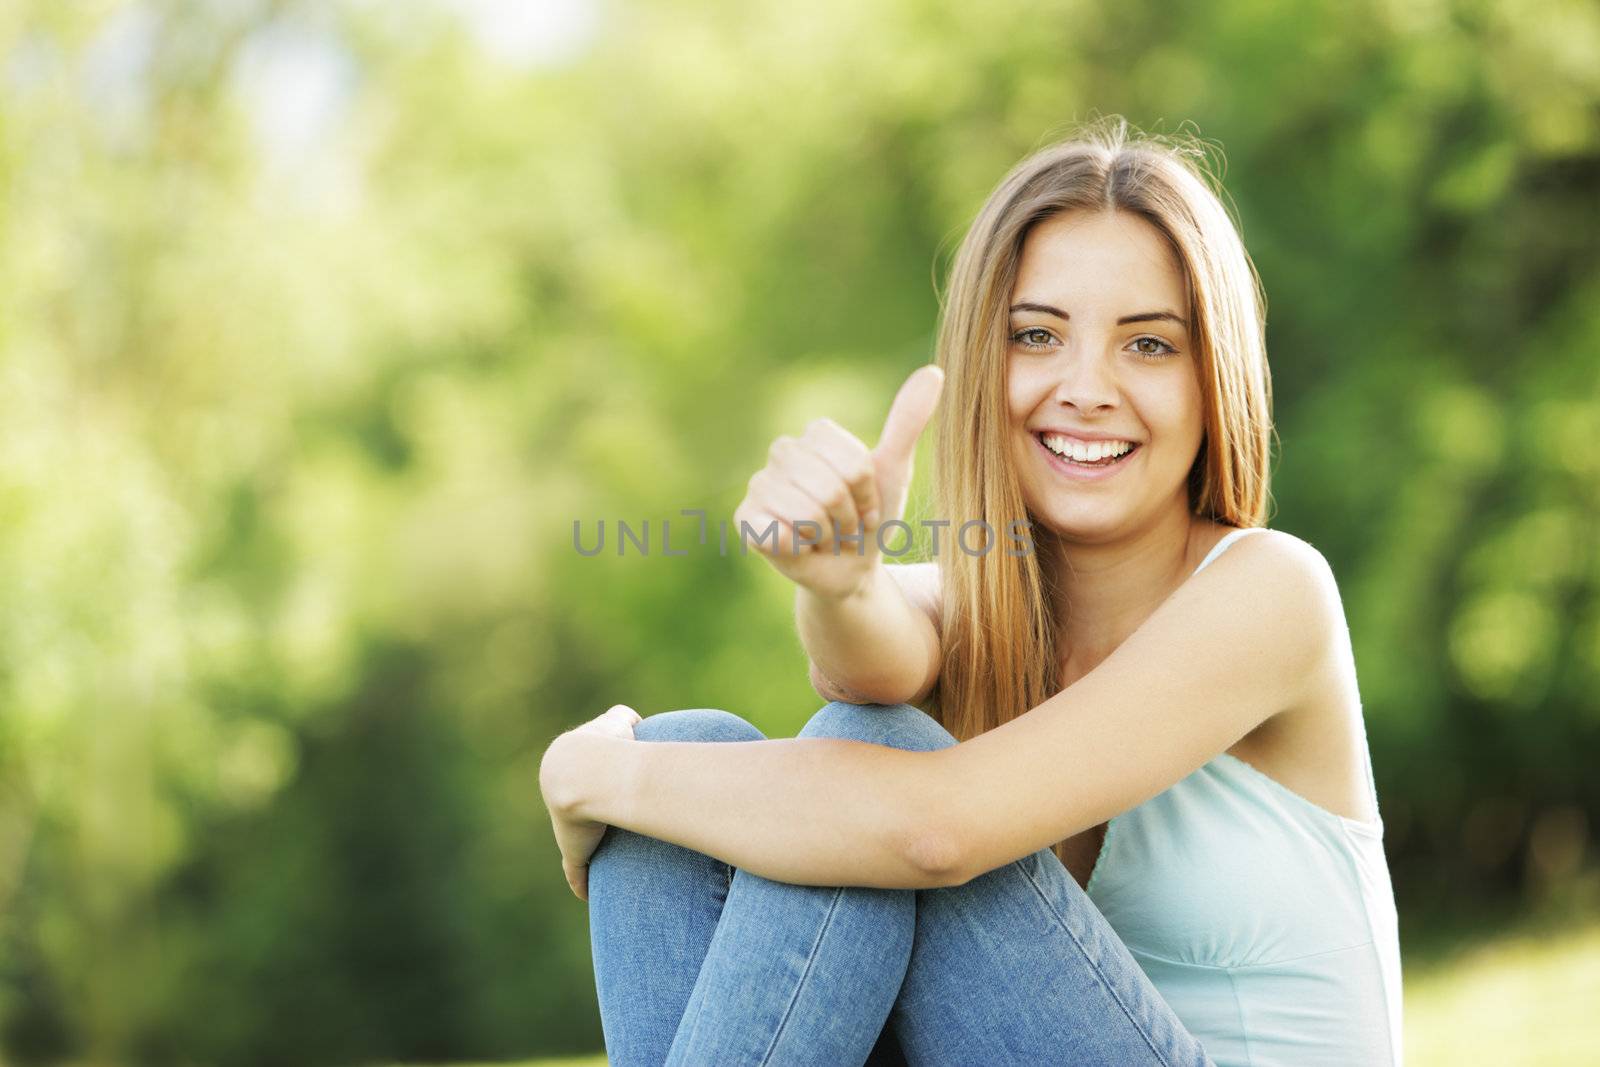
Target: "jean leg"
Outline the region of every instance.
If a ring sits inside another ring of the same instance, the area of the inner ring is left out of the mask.
[[[596,984],[607,1054],[612,1065],[659,1067],[664,1062],[718,924],[734,869],[701,853],[613,826],[608,828],[589,865],[589,922]],[[745,741],[765,738],[757,728],[732,713],[710,709],[688,709],[652,715],[635,724],[634,737],[642,741]]]
[[[915,921],[915,891],[858,887],[812,887],[771,881],[737,869],[713,942],[668,1059],[669,1065],[723,1063],[837,1066],[898,1061],[897,1050],[879,1044],[910,958]],[[921,724],[878,706],[831,703],[813,716],[799,736],[844,738],[905,748],[923,748],[932,741]]]
[[[1049,847],[958,886],[918,890],[913,954],[888,1024],[910,1064],[1029,1063],[1171,1067],[1212,1064],[1200,1045],[1171,1010],[1108,923]],[[871,740],[877,731],[924,738],[923,751],[953,745],[956,740],[926,714],[905,704],[856,716],[868,730],[859,739]]]

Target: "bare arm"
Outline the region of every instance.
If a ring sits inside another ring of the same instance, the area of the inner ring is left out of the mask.
[[[568,816],[621,827],[698,851],[765,878],[801,885],[927,888],[943,884],[944,871],[929,867],[915,800],[930,779],[930,754],[842,739],[802,738],[741,742],[639,742],[577,730],[557,739],[556,744],[576,746],[557,761],[571,769],[568,784],[552,784],[550,791]]]
[[[1343,620],[1333,576],[1315,549],[1285,534],[1248,538],[1180,587],[1128,640],[1084,678],[1015,720],[959,745],[929,752],[912,752],[846,740],[807,738],[731,743],[641,743],[577,732],[580,745],[601,746],[574,759],[571,811],[691,848],[767,878],[801,884],[898,888],[954,885],[1080,832],[1151,797],[1224,750],[1266,719],[1298,705]]]
[[[926,795],[929,834],[922,846],[944,858],[954,885],[1090,828],[1151,798],[1217,756],[1265,721],[1301,706],[1345,628],[1342,605],[1331,571],[1317,549],[1290,535],[1271,531],[1237,545],[1181,586],[1107,658],[1077,682],[1021,716],[960,745],[931,753],[942,766],[932,776],[945,786]]]
[[[796,624],[809,658],[812,685],[823,698],[878,704],[918,703],[927,698],[937,680],[941,662],[941,648],[938,630],[938,571],[935,563],[880,566],[859,594],[839,598],[822,597],[803,586],[797,587]]]

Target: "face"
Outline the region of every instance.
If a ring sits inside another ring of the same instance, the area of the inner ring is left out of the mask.
[[[1188,512],[1187,477],[1203,440],[1202,403],[1181,266],[1159,230],[1143,219],[1129,213],[1073,211],[1036,224],[1025,241],[1011,303],[1007,362],[1011,451],[1032,518],[1069,539],[1101,541],[1151,521],[1169,507]]]

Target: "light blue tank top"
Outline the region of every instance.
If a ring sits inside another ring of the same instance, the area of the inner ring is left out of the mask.
[[[1224,752],[1152,799],[1111,819],[1086,891],[1171,1007],[1220,1067],[1399,1067],[1402,1061],[1401,974],[1396,911],[1382,840],[1383,823],[1354,820],[1323,809],[1237,757]],[[1232,531],[1218,542],[1194,572],[1202,568],[1252,528]],[[1377,798],[1363,723],[1363,759],[1375,809]]]

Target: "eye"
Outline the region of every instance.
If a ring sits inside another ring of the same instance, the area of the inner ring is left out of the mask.
[[[1153,360],[1161,360],[1177,353],[1177,348],[1160,338],[1150,335],[1145,335],[1135,339],[1132,343],[1136,346],[1137,353],[1142,357]],[[1159,347],[1151,348],[1137,347],[1143,345],[1147,342]]]
[[[1031,351],[1037,351],[1049,346],[1046,340],[1038,340],[1037,338],[1053,339],[1053,335],[1043,327],[1031,327],[1018,331],[1011,336],[1012,341]],[[1031,341],[1024,338],[1034,337],[1036,339]]]

